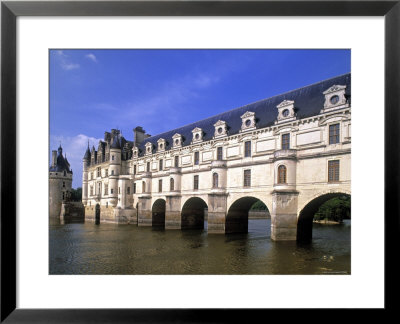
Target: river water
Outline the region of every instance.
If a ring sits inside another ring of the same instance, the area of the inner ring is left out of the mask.
[[[329,225],[313,224],[313,242],[304,246],[294,242],[275,242],[270,239],[270,218],[259,220],[249,220],[249,234],[207,235],[206,230],[167,230],[148,227],[138,227],[134,225],[119,225],[102,223],[98,225],[91,223],[79,224],[51,225],[49,233],[49,274],[56,274],[350,274],[351,249],[350,240],[351,225],[348,219],[343,225]]]

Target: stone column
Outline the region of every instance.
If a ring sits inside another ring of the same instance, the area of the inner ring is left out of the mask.
[[[274,190],[272,194],[271,231],[271,239],[277,241],[296,240],[297,230],[297,220],[298,194],[296,188],[297,150],[292,149],[285,150],[279,150],[274,152]],[[279,169],[280,167],[285,168],[279,179]]]
[[[143,195],[138,198],[139,202],[138,221],[138,226],[152,226],[152,220],[151,199],[151,195]]]
[[[272,194],[273,200],[272,204],[271,223],[271,239],[277,241],[292,240],[296,240],[297,226],[298,191],[274,191]]]
[[[212,193],[208,195],[208,233],[210,234],[214,233],[223,234],[225,233],[225,225],[227,210],[227,193]]]
[[[178,194],[176,195],[172,195],[166,196],[166,201],[165,222],[165,229],[181,229],[181,196],[182,195]]]

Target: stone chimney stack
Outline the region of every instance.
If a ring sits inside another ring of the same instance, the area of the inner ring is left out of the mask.
[[[138,146],[139,145],[145,140],[146,136],[145,131],[141,126],[137,126],[137,127],[133,129],[134,135],[134,146]]]
[[[57,152],[58,151],[54,150],[52,152],[52,161],[51,163],[52,167],[55,167],[57,163]]]

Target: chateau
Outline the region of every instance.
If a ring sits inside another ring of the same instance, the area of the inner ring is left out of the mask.
[[[52,150],[52,155],[51,164],[49,170],[49,214],[50,220],[59,220],[62,207],[62,203],[69,198],[71,192],[72,184],[72,178],[73,174],[66,156],[63,156],[63,150],[61,144],[56,152],[56,150]]]
[[[85,207],[85,219],[100,222],[135,224],[142,226],[164,226],[168,229],[202,228],[207,214],[207,233],[224,233],[247,232],[249,210],[254,203],[260,200],[266,205],[271,215],[271,239],[278,240],[310,239],[313,215],[322,203],[336,196],[351,193],[351,74],[345,74],[234,109],[164,133],[153,136],[146,134],[142,127],[134,128],[134,141],[127,141],[119,131],[114,129],[104,134],[104,141],[100,141],[98,147],[87,148],[83,161],[82,201]]]

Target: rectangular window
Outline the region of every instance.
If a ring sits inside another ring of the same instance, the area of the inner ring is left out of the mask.
[[[130,187],[127,187],[127,194],[130,194]]]
[[[282,148],[283,150],[287,150],[290,149],[290,134],[283,134],[282,137]]]
[[[328,182],[335,182],[339,181],[339,160],[330,160],[332,161],[328,161]]]
[[[163,161],[161,158],[159,161],[159,169],[160,171],[163,170]]]
[[[113,194],[113,189],[110,189],[111,194]]]
[[[63,180],[63,188],[65,188],[65,182]]]
[[[179,156],[175,156],[175,167],[179,167]]]
[[[90,186],[90,195],[93,196],[93,186]]]
[[[145,193],[146,191],[146,185],[144,181],[142,183],[142,192]]]
[[[147,162],[146,168],[147,172],[150,172],[150,162]]]
[[[245,157],[251,157],[251,141],[246,141],[245,144]]]
[[[195,165],[199,165],[199,152],[195,152],[194,155],[194,163]]]
[[[133,167],[133,174],[135,175],[137,170],[137,166],[135,164]]]
[[[104,187],[104,195],[108,195],[108,184],[105,184]]]
[[[251,185],[251,170],[244,170],[244,187],[250,187]]]
[[[106,169],[105,172],[105,176],[108,177],[108,169]]]
[[[65,198],[65,194],[66,193],[62,192],[62,197],[63,201]]]
[[[334,124],[329,126],[329,144],[336,144],[340,142],[339,137],[340,129],[340,125],[338,124]]]
[[[157,191],[162,192],[162,181],[160,178],[159,183],[159,189],[158,187],[159,190]]]
[[[217,150],[217,160],[223,160],[223,149],[222,147],[218,147]]]
[[[194,190],[198,190],[199,186],[199,177],[200,176],[196,175],[194,177]]]
[[[134,183],[133,186],[133,192],[135,195],[136,191],[136,183]]]
[[[111,174],[113,177],[114,173],[114,170],[111,170]]]
[[[114,160],[114,155],[112,155],[112,160]]]
[[[97,168],[97,177],[101,177],[101,169],[99,168]]]

